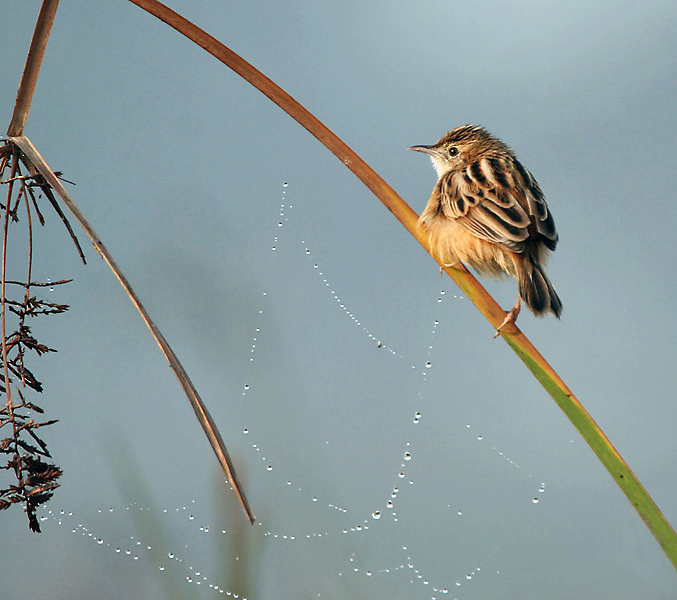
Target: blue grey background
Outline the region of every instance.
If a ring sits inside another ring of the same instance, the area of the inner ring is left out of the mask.
[[[81,266],[58,219],[52,213],[36,244],[34,279],[76,279],[44,295],[71,305],[69,313],[33,324],[36,335],[60,351],[32,364],[46,386],[41,405],[60,422],[44,434],[64,476],[39,536],[31,534],[19,509],[3,513],[0,584],[3,598],[221,597],[240,592],[224,565],[224,545],[239,543],[237,567],[251,570],[250,598],[656,598],[677,598],[675,571],[635,511],[559,409],[474,308],[363,185],[306,131],[228,68],[131,3],[69,0],[59,7],[26,132],[52,166],[77,183],[72,194],[120,264],[191,375],[237,461],[259,524],[248,528],[221,479],[214,458],[173,375],[123,291],[88,243],[88,267]],[[431,143],[460,123],[482,124],[509,144],[538,179],[556,219],[561,242],[547,269],[565,305],[562,321],[522,314],[519,325],[587,407],[672,523],[677,522],[675,368],[675,82],[675,3],[590,2],[234,2],[185,0],[171,6],[235,50],[304,104],[369,162],[418,212],[423,208],[436,179],[427,159],[406,150],[412,144]],[[1,113],[8,122],[40,2],[4,5]],[[515,282],[485,282],[506,308],[514,302]],[[26,262],[19,245],[10,259],[17,270]]]

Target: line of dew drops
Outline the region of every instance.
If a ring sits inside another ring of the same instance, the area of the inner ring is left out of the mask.
[[[305,254],[313,263],[313,268],[317,275],[321,278],[322,282],[329,292],[332,298],[343,312],[361,331],[377,348],[382,349],[389,353],[393,356],[401,359],[406,360],[403,354],[392,348],[383,342],[379,337],[374,335],[346,305],[339,295],[338,295],[323,271],[318,262],[314,262],[314,258],[311,250],[304,240],[299,241],[304,249]],[[411,369],[416,369],[416,365],[411,361],[407,361],[410,365]]]
[[[428,347],[425,365],[422,374],[421,386],[419,390],[418,400],[422,402],[424,395],[424,388],[427,381],[427,374],[433,365],[432,360],[432,356],[434,345],[432,340]],[[526,474],[529,479],[533,478],[533,475],[495,446],[490,449],[514,468]],[[431,338],[433,339],[438,330],[439,320],[435,318],[432,329]],[[419,424],[422,417],[422,412],[417,409],[413,420],[414,424]],[[445,291],[441,290],[436,303],[442,303],[445,297]],[[541,482],[538,488],[538,493],[542,495],[545,491],[545,482]],[[404,455],[404,460],[411,461],[411,451],[406,451]],[[534,504],[540,503],[540,496],[536,495],[530,500]],[[476,439],[481,442],[484,438],[482,434],[477,434]],[[457,511],[458,516],[462,516],[462,510]],[[472,426],[467,424],[466,429],[471,430]],[[459,296],[454,295],[453,298],[459,298]],[[407,446],[411,445],[407,442]],[[402,477],[402,472],[399,476]]]
[[[372,577],[382,575],[388,575],[401,571],[410,571],[411,575],[409,583],[413,585],[418,584],[431,591],[430,600],[438,600],[440,597],[458,599],[453,592],[460,592],[462,587],[467,585],[482,573],[482,567],[477,566],[451,579],[455,582],[450,589],[442,584],[431,584],[430,580],[416,565],[409,554],[407,546],[402,546],[401,549],[404,555],[403,561],[396,566],[375,569],[369,568],[361,568],[357,566],[357,556],[355,552],[351,553],[349,560],[349,568],[351,573],[357,575],[361,574],[366,577]],[[339,571],[338,576],[344,576],[343,571]],[[495,575],[500,576],[500,571],[496,570]]]
[[[255,361],[257,346],[261,332],[264,310],[264,303],[269,300],[268,291],[262,291],[262,304],[258,311],[258,317],[259,321],[256,325],[249,354],[249,370],[251,375],[252,366]],[[327,531],[306,533],[302,535],[267,531],[263,535],[273,539],[287,541],[295,541],[299,539],[307,539],[322,538],[329,535]],[[287,193],[288,183],[284,182],[277,223],[277,231],[288,222],[288,211],[294,208],[292,204],[287,204]],[[260,457],[261,462],[267,472],[273,472],[274,468],[273,464],[262,450],[261,444],[251,441],[251,447]],[[285,487],[301,495],[306,501],[310,500],[313,504],[319,502],[318,497],[307,493],[288,478]],[[323,506],[340,513],[346,513],[347,509],[327,501]],[[273,235],[272,251],[276,252],[280,239],[280,234]],[[246,381],[242,389],[242,396],[246,397],[251,391],[251,385]],[[245,427],[242,433],[251,438],[250,427]],[[263,525],[258,520],[257,525]]]
[[[431,332],[431,341],[428,347],[425,359],[424,367],[421,371],[421,382],[417,396],[417,402],[422,403],[424,395],[424,390],[427,380],[427,375],[432,366],[433,339],[438,329],[439,324],[439,320],[435,318]],[[402,461],[396,478],[403,481],[407,478],[407,465],[412,461],[412,442],[407,440],[402,456]],[[393,486],[390,497],[385,503],[386,513],[390,515],[395,523],[399,520],[395,507],[395,503],[400,492],[400,483],[396,482]],[[423,407],[417,405],[412,420],[412,425],[417,425],[421,423]],[[372,518],[378,520],[381,518],[381,511],[377,510],[372,513]],[[441,289],[437,302],[442,303],[445,296],[445,291]],[[407,485],[413,485],[414,481],[410,478]]]
[[[530,479],[536,479],[532,474],[494,445],[491,446],[491,451],[496,454],[513,468],[527,476]],[[530,499],[533,504],[539,504],[541,497],[538,494],[544,493],[546,488],[546,482],[541,481],[538,487],[538,493]],[[466,430],[476,437],[477,442],[483,442],[485,439],[483,435],[474,433],[472,425],[468,423],[466,426]]]
[[[114,544],[97,535],[81,522],[77,522],[72,512],[50,510],[39,518],[43,522],[52,520],[59,526],[69,526],[68,521],[72,521],[71,530],[73,534],[80,535],[95,544],[128,560],[138,561],[145,556],[151,564],[157,560],[151,553],[152,546],[133,536],[129,536],[127,544]],[[410,584],[418,583],[425,587],[430,586],[431,600],[436,600],[440,595],[446,597],[450,593],[447,587],[431,585],[429,580],[415,564],[408,553],[406,545],[401,547],[405,558],[397,566],[374,569],[360,569],[356,564],[356,552],[351,553],[349,560],[352,574],[370,577],[374,575],[387,575],[400,571],[410,570],[412,574]],[[247,596],[241,596],[222,587],[204,573],[201,568],[190,565],[187,560],[174,550],[166,552],[167,561],[156,565],[159,572],[164,573],[169,569],[184,568],[188,573],[185,577],[186,583],[201,586],[235,600],[247,600]],[[152,512],[154,511],[134,503],[121,509],[98,509],[99,514],[112,514],[118,512]],[[188,521],[194,522],[195,518],[193,514],[195,507],[184,506],[162,509],[163,514],[183,513]],[[455,581],[455,587],[458,588],[470,581],[481,572],[481,567],[476,567]],[[217,529],[207,525],[196,525],[201,533],[212,533],[227,534],[226,529]],[[274,539],[294,539],[294,537],[271,535]],[[188,544],[184,544],[185,550],[189,549]],[[338,575],[343,576],[343,572],[339,571]],[[365,526],[359,530],[368,530]],[[192,500],[193,505],[197,502]]]
[[[411,463],[412,457],[412,441],[406,441],[396,482],[393,486],[390,494],[390,498],[385,501],[385,513],[380,510],[376,510],[370,515],[373,520],[379,521],[384,513],[392,518],[393,522],[398,522],[398,516],[395,508],[395,504],[400,491],[400,486],[407,478],[407,466]],[[422,402],[424,394],[424,389],[427,379],[427,374],[432,367],[432,354],[434,346],[432,340],[428,347],[423,369],[419,369],[421,376],[421,384],[419,388],[417,401]],[[365,519],[364,523],[343,530],[343,534],[356,533],[369,529],[369,521]],[[413,425],[417,425],[421,422],[422,416],[421,407],[417,406],[412,421]],[[430,337],[434,337],[439,325],[439,319],[434,319]],[[442,303],[445,297],[445,291],[441,290],[436,303]],[[408,485],[413,487],[414,483],[412,478],[408,478]],[[459,296],[453,296],[455,299]]]
[[[157,561],[157,556],[153,553],[153,547],[133,536],[129,536],[127,544],[114,544],[97,535],[81,522],[77,522],[72,511],[58,510],[50,510],[40,517],[41,522],[52,520],[59,526],[71,526],[71,532],[76,535],[80,535],[106,550],[132,561],[138,561],[145,556],[151,565]],[[247,597],[227,590],[219,585],[211,578],[204,574],[202,570],[191,565],[177,553],[169,550],[166,554],[166,560],[155,565],[159,573],[166,573],[168,569],[181,567],[187,571],[185,578],[186,583],[202,587],[236,600],[247,600]],[[122,509],[109,508],[105,509],[97,509],[99,514],[111,514],[119,512],[129,512],[136,511],[153,513],[152,509],[145,508],[135,503]],[[188,506],[181,506],[172,510],[164,508],[161,513],[187,513],[186,518],[192,522],[195,518]],[[203,533],[215,533],[215,529],[208,525],[199,527],[199,531]],[[220,533],[225,535],[228,531],[221,529]],[[189,550],[188,543],[184,549]],[[191,500],[192,505],[197,501]]]

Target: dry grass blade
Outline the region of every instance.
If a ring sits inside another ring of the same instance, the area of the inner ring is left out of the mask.
[[[24,136],[8,138],[23,152],[23,158],[31,163],[49,185],[61,198],[66,206],[77,220],[90,238],[94,246],[107,263],[131,299],[161,349],[183,388],[206,435],[218,459],[250,522],[254,523],[254,516],[250,508],[243,490],[238,482],[231,459],[214,421],[175,354],[149,315],[129,283],[99,237],[63,186],[61,182],[28,138]]]
[[[174,28],[221,61],[268,97],[305,128],[343,162],[377,197],[423,247],[430,253],[427,233],[417,223],[418,216],[394,190],[361,158],[327,127],[299,103],[267,77],[229,48],[183,17],[156,0],[129,0]],[[677,569],[677,535],[637,478],[597,424],[555,371],[514,324],[501,331],[502,336],[564,412],[607,469],[651,531],[673,564]],[[439,256],[432,255],[436,260],[496,329],[503,321],[505,312],[470,273],[463,267],[445,267]]]
[[[34,165],[30,161],[26,161],[25,165],[31,174],[31,176],[35,182],[35,186],[39,188],[45,195],[53,208],[62,221],[68,232],[74,244],[83,263],[86,264],[86,258],[78,240],[69,222],[58,203],[50,186],[44,183],[44,178],[36,169]],[[38,212],[42,223],[44,224],[41,214]],[[37,203],[34,201],[34,205],[38,211]],[[59,173],[54,174],[59,176]]]

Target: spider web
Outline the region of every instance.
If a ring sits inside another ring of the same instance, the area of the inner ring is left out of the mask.
[[[214,516],[203,494],[186,495],[184,501],[160,506],[150,497],[127,505],[102,507],[94,513],[53,509],[42,515],[43,527],[59,526],[105,555],[118,574],[133,578],[151,574],[159,598],[170,588],[181,597],[263,598],[267,597],[478,598],[500,583],[513,545],[520,537],[505,516],[522,514],[541,502],[547,485],[483,432],[483,422],[467,419],[477,398],[458,398],[453,389],[454,368],[447,367],[444,346],[453,335],[454,320],[468,301],[444,287],[422,299],[422,333],[412,340],[391,339],[392,331],[379,331],[345,299],[295,210],[290,187],[284,182],[278,214],[273,221],[264,289],[258,291],[258,304],[250,306],[251,340],[239,390],[228,394],[242,420],[240,447],[244,484],[258,518],[253,528],[242,525],[238,507],[228,499],[227,514]],[[452,403],[458,414],[450,421],[444,407]],[[238,571],[248,572],[249,581],[238,580]]]

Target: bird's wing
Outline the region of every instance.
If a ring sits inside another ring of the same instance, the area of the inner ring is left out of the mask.
[[[523,251],[525,242],[534,227],[547,247],[554,250],[557,238],[553,220],[541,191],[533,178],[515,158],[497,159],[483,158],[463,170],[450,172],[443,176],[438,183],[441,211],[449,218],[468,229],[479,238],[501,245],[515,252]]]
[[[519,174],[518,181],[516,182],[519,187],[524,190],[529,214],[542,241],[548,249],[554,251],[558,242],[558,236],[553,218],[540,187],[533,176],[517,159],[512,159],[514,172]]]

